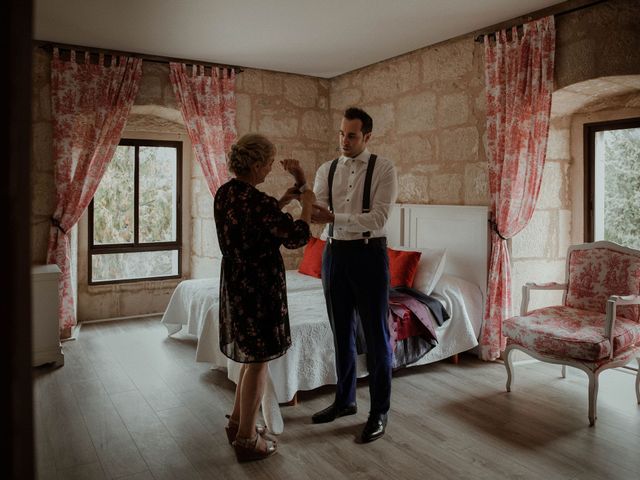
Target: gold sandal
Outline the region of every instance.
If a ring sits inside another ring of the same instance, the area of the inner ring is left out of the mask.
[[[237,437],[233,443],[237,460],[240,462],[245,462],[259,460],[269,457],[277,452],[277,445],[274,441],[268,440],[257,434],[254,438],[248,439]]]
[[[225,427],[225,431],[228,439],[228,443],[231,445],[236,438],[238,431],[239,427],[239,423],[231,419],[230,415],[224,415],[228,419],[228,423]],[[268,434],[268,430],[266,426],[256,425],[255,430],[257,434],[270,440],[275,443],[275,439],[271,438]]]

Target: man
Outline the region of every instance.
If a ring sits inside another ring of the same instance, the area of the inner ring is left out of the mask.
[[[371,405],[368,420],[361,434],[361,442],[366,443],[381,437],[385,431],[390,404],[392,355],[387,321],[389,284],[389,265],[386,247],[385,225],[397,196],[397,176],[395,168],[390,160],[371,154],[366,148],[372,133],[373,121],[366,112],[358,108],[349,108],[344,112],[339,133],[341,156],[322,165],[316,175],[314,190],[317,200],[312,217],[313,222],[327,224],[322,236],[328,240],[323,257],[322,278],[328,312],[334,336],[337,377],[335,403],[312,416],[313,423],[325,423],[357,412],[356,397],[356,343],[357,317],[361,322],[366,343]]]

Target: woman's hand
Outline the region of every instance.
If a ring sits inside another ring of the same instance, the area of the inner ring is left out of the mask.
[[[279,200],[278,202],[281,209],[288,205],[291,201],[295,199],[300,200],[300,193],[297,186],[293,186],[288,188]]]
[[[297,186],[300,187],[306,183],[306,179],[305,174],[298,160],[294,159],[285,159],[280,162],[285,170],[291,174],[294,178]]]

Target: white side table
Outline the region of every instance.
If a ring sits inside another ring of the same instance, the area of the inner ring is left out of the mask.
[[[58,310],[58,279],[61,271],[56,264],[42,265],[33,266],[31,270],[32,290],[32,365],[37,366],[52,362],[57,366],[64,366],[64,356],[61,345],[59,335]]]

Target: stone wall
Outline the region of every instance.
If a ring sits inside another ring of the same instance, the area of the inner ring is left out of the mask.
[[[389,60],[332,79],[330,108],[333,130],[337,129],[344,108],[355,103],[368,111],[374,119],[374,129],[369,149],[394,160],[399,174],[399,203],[484,205],[488,203],[485,148],[483,144],[485,109],[482,50],[479,44],[474,43],[470,35]]]
[[[469,34],[387,60],[329,80],[246,68],[238,77],[237,90],[238,105],[237,120],[238,135],[257,130],[269,136],[278,145],[278,159],[290,156],[300,159],[311,182],[319,164],[336,156],[337,132],[342,109],[355,104],[366,108],[375,119],[371,149],[396,161],[400,180],[399,199],[400,203],[488,205],[486,154],[483,49]],[[518,304],[522,281],[562,279],[565,248],[576,235],[571,229],[581,184],[575,182],[571,171],[577,163],[569,148],[578,138],[571,133],[573,117],[565,111],[552,116],[547,163],[538,207],[530,225],[512,240],[514,305]],[[636,0],[614,0],[557,18],[556,87],[561,87],[564,101],[580,103],[580,91],[570,91],[573,86],[596,77],[620,76],[640,73],[640,9]],[[51,127],[49,55],[35,47],[33,55],[33,142],[32,263],[44,263],[51,214],[55,200],[51,154]],[[170,130],[176,135],[184,130],[169,81],[167,65],[145,63],[142,85],[127,126],[130,131],[160,132]],[[188,209],[191,226],[189,275],[195,278],[216,275],[219,253],[213,228],[212,201],[197,163],[191,163],[191,194]],[[89,312],[89,304],[100,304],[95,298],[81,301],[80,319],[104,318],[163,310],[172,286],[145,282],[136,287],[135,302],[123,301],[125,295],[106,290],[104,308]],[[278,166],[261,188],[274,196],[282,192],[291,181]],[[301,257],[301,251],[283,252],[287,268],[294,268]]]
[[[300,160],[311,182],[318,165],[333,154],[328,132],[329,81],[289,74],[247,69],[239,75],[237,83],[237,127],[239,135],[252,131],[260,131],[273,140],[278,150],[277,160],[292,156]],[[169,79],[168,65],[144,62],[140,89],[125,128],[123,137],[175,140],[184,140],[183,199],[183,278],[201,278],[218,275],[220,254],[213,219],[213,202],[198,163],[193,159],[189,141]],[[55,189],[51,150],[50,55],[39,48],[34,48],[32,175],[32,264],[45,263],[49,228],[49,220],[55,207]],[[150,281],[113,285],[89,286],[87,280],[87,215],[79,221],[77,237],[78,317],[80,321],[162,312],[179,280]],[[272,174],[260,188],[276,197],[293,183],[290,177],[277,164]],[[301,257],[301,250],[291,251],[283,250],[286,266],[295,269]],[[295,203],[290,209],[295,215],[297,211]]]

